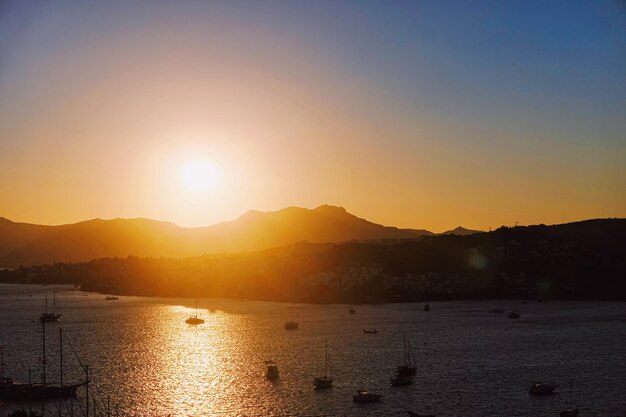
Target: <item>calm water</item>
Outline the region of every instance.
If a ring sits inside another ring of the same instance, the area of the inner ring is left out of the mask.
[[[295,415],[401,416],[407,410],[446,416],[553,416],[569,406],[569,379],[574,378],[574,402],[581,410],[581,416],[621,416],[626,408],[626,303],[562,302],[522,304],[520,320],[508,320],[505,314],[490,314],[485,311],[500,305],[508,311],[514,304],[488,301],[431,303],[432,311],[423,313],[421,304],[358,305],[355,315],[349,315],[347,305],[324,306],[231,300],[199,299],[200,314],[207,323],[193,328],[183,322],[192,311],[193,300],[122,297],[117,301],[105,301],[103,295],[69,290],[65,287],[55,287],[62,312],[61,323],[46,326],[48,346],[48,380],[55,380],[58,373],[58,327],[62,327],[83,363],[89,364],[99,391],[122,413],[153,416],[160,415],[276,416]],[[44,294],[53,292],[53,287],[0,285],[0,344],[5,346],[5,373],[26,382],[30,366],[34,380],[41,376],[41,326],[36,319],[44,307]],[[402,331],[415,344],[418,361],[418,377],[411,387],[389,387],[389,376],[395,365],[402,362]],[[336,385],[330,390],[316,392],[312,387],[312,377],[323,373],[324,341],[328,341]],[[548,397],[529,397],[527,390],[533,380],[559,384],[558,394]],[[360,387],[385,396],[380,404],[354,405],[351,396]],[[82,375],[78,363],[65,345],[65,381],[77,381]],[[282,376],[275,384],[264,378],[266,358],[276,360]],[[282,325],[287,320],[300,321],[299,330],[285,331]],[[0,416],[16,407],[12,404],[0,405]],[[378,328],[379,334],[364,335],[362,328]],[[55,404],[45,404],[49,414],[57,413]]]

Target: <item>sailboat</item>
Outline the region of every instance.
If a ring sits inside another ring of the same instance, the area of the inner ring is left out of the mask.
[[[514,311],[511,312],[506,316],[510,319],[516,319],[520,317],[520,313],[519,304]]]
[[[46,345],[45,320],[42,324],[42,355],[43,377],[41,384],[32,384],[29,388],[28,396],[22,399],[25,400],[29,398],[35,400],[52,399],[68,397],[72,397],[76,395],[77,389],[87,383],[87,381],[69,385],[64,385],[63,376],[63,330],[59,328],[60,376],[59,385],[51,384],[47,383],[46,378]]]
[[[328,388],[332,387],[333,381],[332,370],[329,364],[328,344],[326,341],[325,346],[325,366],[324,375],[320,377],[315,377],[313,383],[315,389],[321,389]]]
[[[195,300],[195,310],[196,312],[194,316],[190,316],[189,318],[185,320],[185,323],[192,325],[197,325],[202,324],[206,321],[205,320],[198,317],[197,298]]]
[[[14,381],[13,378],[7,377],[4,376],[4,353],[3,346],[0,346],[0,400],[11,400],[13,396],[15,391],[19,390],[23,384],[19,384]]]
[[[573,409],[573,380],[570,380],[570,409],[568,410],[559,412],[559,417],[577,417],[579,413],[579,409]]]
[[[57,313],[56,308],[56,294],[57,293],[53,292],[53,310],[50,314],[48,311],[48,301],[47,294],[45,298],[46,302],[46,311],[40,315],[39,320],[42,322],[58,322],[61,316],[61,313]]]
[[[11,401],[25,401],[55,399],[71,397],[75,396],[78,388],[87,384],[87,381],[80,383],[64,385],[63,376],[63,336],[62,329],[59,329],[60,357],[60,380],[58,385],[47,383],[46,360],[46,337],[45,326],[46,322],[42,320],[42,364],[43,370],[41,383],[16,383],[12,379],[3,377],[0,386],[0,399]]]
[[[417,369],[410,345],[410,342],[406,340],[405,332],[403,332],[404,358],[404,365],[397,365],[397,376],[401,377],[408,376],[415,376]]]

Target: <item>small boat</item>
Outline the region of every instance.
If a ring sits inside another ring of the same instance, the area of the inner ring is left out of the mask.
[[[577,417],[579,413],[579,410],[573,408],[573,380],[571,380],[570,383],[570,409],[568,410],[563,411],[559,412],[559,417]]]
[[[506,316],[510,319],[516,319],[520,317],[520,312],[519,305],[515,308],[516,309],[512,311]]]
[[[349,314],[352,315],[356,314],[356,313],[355,309],[351,306],[349,310]]]
[[[426,304],[423,309],[423,311],[427,312],[430,311],[430,305],[428,304]]]
[[[190,316],[189,318],[185,320],[185,323],[191,325],[197,325],[205,323],[205,320],[195,316]]]
[[[410,416],[408,417],[437,417],[434,415],[426,415],[420,414],[416,412],[410,411],[405,412]]]
[[[410,385],[413,383],[414,377],[413,375],[406,375],[402,376],[400,375],[396,375],[390,378],[390,382],[392,386],[405,386]]]
[[[56,294],[57,293],[53,292],[53,310],[50,314],[48,311],[48,301],[47,294],[45,299],[46,309],[45,313],[42,313],[38,319],[42,322],[50,323],[48,322],[58,322],[61,316],[61,314],[56,312]]]
[[[540,382],[535,382],[537,383],[532,384],[529,389],[529,394],[534,395],[548,395],[553,394],[555,389],[556,389],[556,385],[545,384]]]
[[[488,311],[491,313],[502,313],[505,311],[501,308],[494,308]]]
[[[106,295],[105,300],[109,301],[113,300],[117,300],[120,299],[116,296],[115,296],[109,295],[111,296],[107,296]]]
[[[556,389],[556,385],[545,384],[542,382],[534,382],[536,383],[532,384],[528,390],[528,393],[532,395],[546,395],[553,394],[555,389]]]
[[[284,328],[288,330],[298,329],[298,322],[288,321],[284,323]]]
[[[196,312],[194,316],[190,316],[189,318],[185,320],[185,323],[191,325],[197,325],[205,323],[205,320],[198,317],[197,298],[195,301],[195,310]]]
[[[359,389],[361,390],[357,390],[357,392],[353,397],[353,402],[358,403],[366,403],[379,402],[380,400],[383,396],[378,394],[373,394],[364,389]]]
[[[266,361],[267,366],[266,377],[267,379],[272,380],[277,379],[279,376],[279,371],[277,365],[271,360],[267,360],[269,361]]]
[[[323,389],[332,387],[333,383],[332,368],[330,367],[328,349],[328,344],[326,341],[325,346],[325,359],[324,363],[325,363],[324,375],[319,377],[315,377],[313,383],[315,389]]]
[[[377,329],[373,328],[371,329],[363,329],[363,333],[366,334],[378,334]]]

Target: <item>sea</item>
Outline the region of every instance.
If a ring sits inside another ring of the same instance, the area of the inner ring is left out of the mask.
[[[70,286],[15,285],[1,284],[0,289],[0,345],[3,349],[3,375],[24,382],[41,382],[44,339],[47,383],[54,383],[60,379],[60,335],[63,330],[63,376],[65,384],[84,381],[86,365],[89,370],[89,416],[407,416],[407,412],[439,416],[470,416],[555,417],[572,405],[580,410],[579,416],[624,416],[626,412],[626,306],[625,302],[505,300],[430,302],[431,311],[424,311],[424,303],[357,305],[334,304],[328,305],[282,303],[235,299],[197,299],[198,314],[206,323],[194,327],[184,321],[196,313],[194,299],[119,296],[119,300],[105,300],[105,294],[83,292]],[[40,403],[1,403],[0,417],[18,409],[32,409],[47,416],[85,416],[87,390],[82,386],[75,399]],[[409,342],[417,364],[417,374],[412,386],[392,387],[389,380],[397,366],[404,363],[404,340]],[[323,375],[326,344],[334,383],[333,388],[315,391],[312,378]],[[37,317],[45,310],[45,298],[51,311],[54,294],[61,321],[42,326]],[[530,396],[527,390],[534,381],[558,385],[553,395],[541,397]],[[352,397],[359,388],[383,396],[379,403],[355,404]],[[267,359],[276,362],[281,376],[273,382],[265,377]],[[519,308],[520,319],[508,319],[507,312]],[[283,323],[296,320],[297,330],[286,330]],[[377,329],[377,334],[365,334],[362,329]],[[490,313],[492,308],[503,308],[505,313]]]

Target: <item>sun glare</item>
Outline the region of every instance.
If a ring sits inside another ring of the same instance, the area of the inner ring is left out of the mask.
[[[218,178],[217,170],[215,168],[211,163],[203,159],[194,159],[186,162],[181,166],[180,175],[181,183],[186,190],[196,193],[203,193],[209,191],[216,185]]]

